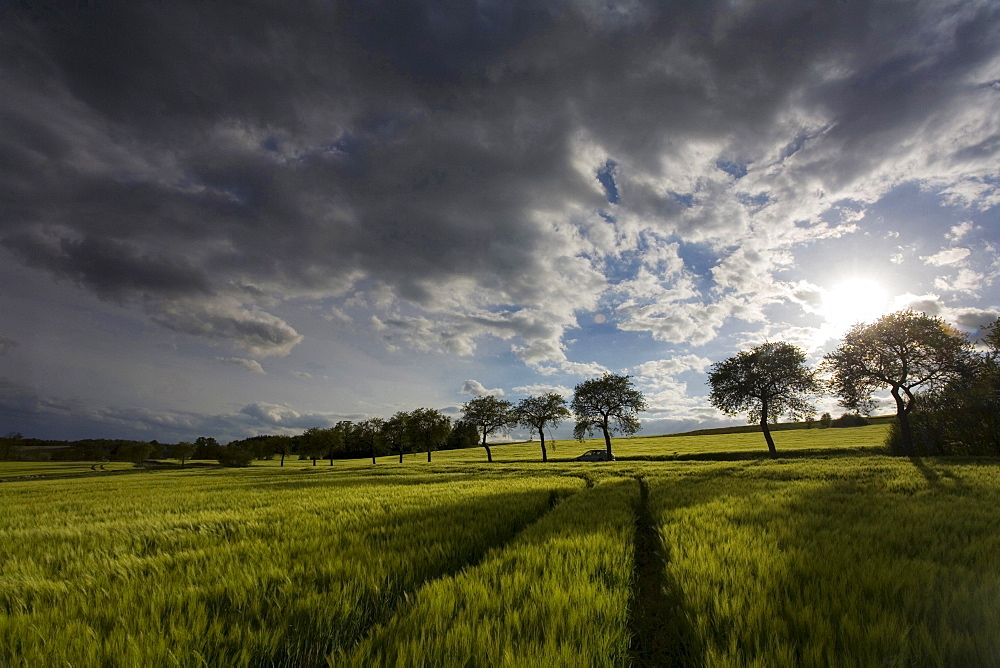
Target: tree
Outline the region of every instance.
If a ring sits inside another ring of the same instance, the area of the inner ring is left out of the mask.
[[[329,459],[329,465],[334,466],[334,458],[337,453],[343,453],[345,446],[345,434],[347,430],[341,426],[345,423],[341,422],[335,426],[326,430],[327,435],[326,442],[326,451],[324,456]]]
[[[291,454],[293,443],[292,438],[288,436],[277,436],[271,441],[271,445],[273,452],[280,455],[280,461],[279,466],[283,467],[284,462],[286,455]]]
[[[784,342],[766,342],[748,351],[742,351],[736,355],[712,366],[708,378],[711,389],[709,400],[712,405],[728,414],[748,412],[749,422],[759,422],[771,457],[776,457],[777,453],[768,424],[776,422],[784,413],[794,418],[808,414],[815,409],[806,398],[821,391],[814,372],[805,365],[806,355],[800,348]]]
[[[1000,353],[1000,319],[987,328],[988,333],[982,340],[988,349],[973,355],[972,374],[964,374],[942,387],[915,393],[918,405],[908,417],[915,451],[918,455],[1000,455]],[[903,454],[901,431],[898,423],[891,426],[886,443],[893,454]]]
[[[823,367],[831,373],[830,385],[844,407],[869,414],[874,406],[871,393],[887,386],[894,400],[903,454],[911,457],[916,455],[909,417],[917,403],[914,392],[917,387],[937,388],[969,374],[971,368],[972,346],[964,335],[937,317],[911,311],[900,311],[883,316],[873,323],[855,325],[845,336],[843,342],[837,349],[825,356]]]
[[[182,468],[185,466],[187,460],[194,454],[196,447],[193,443],[187,442],[180,442],[173,446],[171,453],[174,458],[180,459]]]
[[[478,445],[479,438],[477,426],[462,419],[460,419],[455,422],[447,439],[444,445],[445,449],[458,449],[472,447]]]
[[[408,437],[415,450],[423,446],[427,454],[427,461],[431,463],[431,453],[447,440],[451,431],[451,420],[437,410],[428,408],[418,408],[410,413],[407,425]]]
[[[224,446],[216,446],[217,453],[216,457],[221,466],[230,467],[248,467],[253,460],[253,453],[250,447],[245,444],[231,444]]]
[[[17,449],[19,442],[23,440],[23,436],[20,432],[12,431],[6,434],[0,441],[0,460],[6,460],[12,458]]]
[[[565,398],[555,393],[548,393],[540,396],[531,396],[521,401],[515,409],[515,419],[518,424],[529,429],[537,430],[540,439],[543,462],[547,462],[547,455],[544,430],[548,426],[555,426],[564,419],[568,418],[571,414],[567,407]]]
[[[310,459],[315,467],[318,459],[325,458],[329,458],[332,466],[332,456],[333,446],[331,442],[334,438],[333,429],[323,429],[319,427],[312,427],[305,431],[302,435],[298,437],[299,445],[300,458],[304,457]]]
[[[408,429],[408,423],[410,418],[410,414],[400,411],[384,422],[382,426],[382,437],[386,444],[393,450],[398,452],[399,459],[399,463],[403,464],[403,457],[409,436]]]
[[[606,373],[601,377],[585,381],[576,386],[571,404],[572,411],[577,416],[573,436],[582,440],[585,435],[592,435],[595,428],[600,428],[605,440],[608,459],[613,457],[610,433],[632,435],[641,428],[637,413],[645,410],[646,404],[643,394],[633,387],[629,376]]]
[[[462,406],[463,420],[475,425],[482,439],[481,445],[485,448],[489,462],[493,462],[491,451],[487,441],[488,436],[498,431],[506,431],[511,426],[513,419],[513,407],[510,401],[498,399],[494,396],[481,396],[473,399]]]
[[[384,419],[377,417],[373,417],[358,423],[356,427],[356,434],[361,442],[368,446],[373,465],[377,464],[376,463],[377,448],[384,443],[383,430]]]
[[[126,459],[133,462],[137,466],[143,466],[145,461],[155,449],[153,445],[147,442],[132,442],[120,449],[120,455]]]

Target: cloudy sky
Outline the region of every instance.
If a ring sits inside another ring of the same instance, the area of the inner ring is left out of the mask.
[[[1000,5],[990,0],[755,2],[373,0],[316,2],[104,2],[66,11],[56,3],[0,3],[0,261],[0,430],[47,438],[115,437],[171,440],[283,433],[424,406],[452,411],[475,394],[500,393],[513,400],[551,388],[564,391],[605,370],[630,374],[649,399],[645,434],[732,423],[706,404],[708,366],[764,339],[796,342],[818,361],[851,322],[905,306],[940,315],[974,335],[1000,312]]]

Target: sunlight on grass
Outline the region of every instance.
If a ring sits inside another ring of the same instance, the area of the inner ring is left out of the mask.
[[[0,665],[324,665],[330,656],[335,665],[629,665],[638,477],[648,485],[650,513],[663,541],[666,559],[656,562],[679,616],[664,636],[683,646],[683,655],[707,666],[890,665],[1000,665],[1000,571],[995,564],[1000,542],[998,459],[900,459],[879,454],[884,425],[857,428],[775,432],[780,459],[769,460],[760,434],[617,439],[618,462],[541,461],[535,444],[496,445],[496,463],[487,464],[481,449],[437,453],[431,465],[421,458],[337,461],[333,467],[298,461],[260,463],[246,469],[196,468],[115,473],[68,478],[82,471],[62,464],[0,465],[5,513],[0,518]],[[553,455],[567,457],[593,446],[564,440]]]

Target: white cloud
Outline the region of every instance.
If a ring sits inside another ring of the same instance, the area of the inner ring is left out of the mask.
[[[970,249],[962,247],[944,249],[930,256],[921,256],[921,259],[927,264],[937,266],[941,266],[955,264],[967,258],[971,253]]]
[[[965,221],[956,225],[952,226],[949,232],[945,236],[952,241],[960,241],[973,227],[973,223],[970,221]]]
[[[961,268],[958,273],[954,278],[943,277],[937,277],[934,281],[934,287],[940,290],[947,291],[962,292],[970,294],[976,294],[988,283],[985,275],[967,268]]]
[[[670,358],[646,362],[634,368],[634,372],[646,382],[655,382],[663,377],[674,376],[689,371],[703,371],[713,363],[708,358],[692,354],[685,354]]]
[[[571,397],[575,393],[573,389],[562,385],[550,384],[531,384],[533,385],[518,386],[511,389],[515,393],[530,396],[538,396],[550,393],[555,393],[567,398]]]
[[[478,380],[469,379],[464,382],[461,391],[463,393],[474,397],[489,396],[503,397],[505,394],[504,390],[500,388],[487,389]]]

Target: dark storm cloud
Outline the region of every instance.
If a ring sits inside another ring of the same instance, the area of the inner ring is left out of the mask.
[[[160,255],[145,255],[128,244],[107,238],[86,238],[78,240],[63,238],[52,238],[31,231],[19,234],[13,234],[3,240],[4,244],[27,264],[46,269],[55,275],[76,281],[103,297],[120,298],[137,294],[151,293],[166,296],[208,292],[208,280],[202,271],[187,264],[183,258]]]
[[[669,340],[709,340],[726,318],[755,309],[747,303],[776,265],[767,249],[797,242],[796,220],[813,220],[847,190],[864,203],[876,200],[893,183],[934,178],[940,188],[980,178],[973,198],[989,195],[997,156],[996,94],[989,68],[997,53],[998,8],[988,3],[642,3],[414,3],[102,3],[96,8],[4,13],[0,90],[2,243],[25,263],[64,277],[105,298],[139,303],[154,321],[170,329],[238,345],[256,354],[286,354],[301,338],[292,325],[263,309],[288,298],[341,298],[385,312],[380,322],[410,329],[404,339],[468,354],[493,319],[528,363],[568,365],[561,338],[579,310],[593,308],[606,289],[604,257],[639,248],[640,233],[716,243],[736,260],[758,253],[763,280],[745,282],[728,305],[643,316],[622,328],[670,332]],[[429,318],[401,317],[400,306],[417,307]]]
[[[15,340],[4,337],[0,337],[0,355],[4,355],[19,346],[19,343]]]

